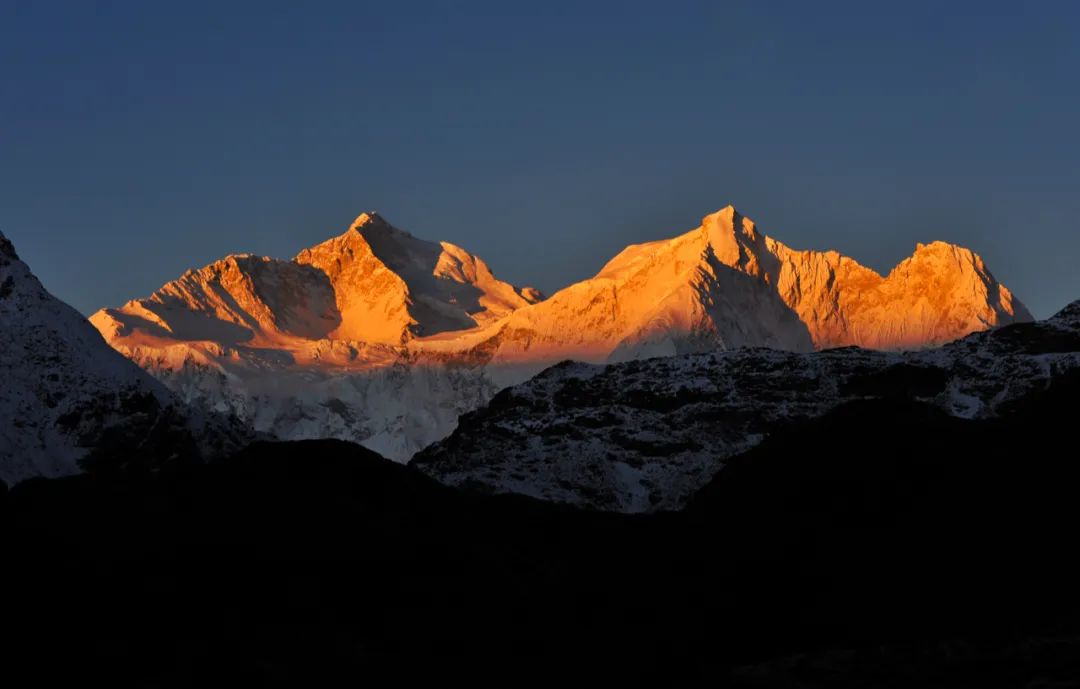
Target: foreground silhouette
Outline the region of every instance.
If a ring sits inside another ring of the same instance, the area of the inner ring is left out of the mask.
[[[1072,375],[992,423],[957,420],[915,403],[884,401],[852,403],[769,441],[731,462],[684,512],[637,516],[583,512],[513,496],[470,497],[354,445],[335,441],[259,444],[224,462],[144,475],[101,463],[90,476],[22,482],[0,499],[7,562],[3,574],[6,671],[43,687],[67,679],[148,686],[326,686],[395,680],[469,681],[473,686],[597,682],[605,686],[721,684],[731,686],[1010,686],[1080,677],[1079,568],[1072,553],[1079,471],[1069,439],[1080,382]]]

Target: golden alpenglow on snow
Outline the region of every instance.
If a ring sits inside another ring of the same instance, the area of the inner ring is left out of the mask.
[[[701,226],[677,237],[627,247],[591,278],[569,286],[544,299],[537,290],[498,280],[484,261],[454,244],[429,242],[396,228],[376,214],[362,213],[345,233],[299,253],[292,261],[246,255],[231,256],[181,276],[147,298],[95,313],[90,320],[113,347],[150,371],[183,398],[236,416],[282,439],[333,437],[354,440],[401,462],[454,429],[459,415],[485,404],[500,388],[520,382],[565,358],[600,363],[748,347],[802,352],[851,345],[884,350],[918,349],[939,345],[977,331],[1032,318],[971,250],[939,242],[923,245],[885,277],[836,252],[796,251],[760,232],[754,223],[729,206],[704,218]]]

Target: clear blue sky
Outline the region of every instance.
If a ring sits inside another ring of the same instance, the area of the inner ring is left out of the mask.
[[[1080,2],[1019,2],[508,2],[43,2],[0,2],[0,225],[51,291],[85,312],[147,294],[171,278],[233,251],[285,257],[341,230],[361,211],[372,208],[419,236],[456,242],[486,258],[500,277],[549,291],[590,275],[623,245],[689,230],[707,213],[732,202],[768,233],[798,248],[834,248],[885,271],[922,241],[942,239],[973,247],[1040,317],[1080,295]]]

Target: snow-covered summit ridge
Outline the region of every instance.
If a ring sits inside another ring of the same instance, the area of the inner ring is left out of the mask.
[[[571,285],[542,302],[521,309],[457,342],[416,343],[420,346],[479,350],[494,363],[536,362],[539,367],[565,358],[601,362],[750,346],[802,351],[854,345],[887,350],[915,349],[939,345],[979,330],[1032,319],[1030,313],[988,270],[980,257],[967,249],[942,242],[918,245],[914,254],[883,276],[838,252],[797,251],[762,233],[754,222],[729,206],[704,217],[700,227],[673,238],[628,246],[605,265],[593,278]]]
[[[421,355],[539,368],[565,357],[598,362],[747,346],[764,346],[795,351],[854,345],[883,349],[905,349],[939,345],[978,330],[1031,319],[1028,312],[970,250],[941,242],[920,245],[885,277],[837,252],[796,251],[760,232],[754,222],[729,206],[704,217],[699,228],[673,238],[628,246],[591,278],[567,287],[546,300],[538,292],[497,280],[484,260],[449,242],[427,242],[393,226],[375,212],[363,213],[341,234],[300,252],[291,262],[249,255],[229,256],[167,284],[148,298],[98,312],[90,319],[120,350],[203,342],[226,348],[238,346],[284,350],[297,365],[327,366],[327,359],[312,360],[305,355],[315,342],[325,341],[408,348]]]
[[[360,215],[346,232],[299,253],[292,261],[242,254],[232,255],[185,274],[144,299],[134,300],[117,309],[102,309],[90,319],[117,348],[152,347],[162,349],[181,343],[211,343],[220,348],[239,346],[285,350],[301,364],[312,344],[324,340],[398,346],[419,336],[476,327],[541,298],[536,290],[516,288],[495,278],[485,262],[453,244],[426,242],[394,227],[374,212]]]

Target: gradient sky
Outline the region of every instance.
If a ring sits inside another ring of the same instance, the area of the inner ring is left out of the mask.
[[[972,247],[1040,318],[1080,295],[1080,3],[1070,2],[538,2],[148,3],[147,2],[0,2],[0,226],[50,290],[86,313],[148,294],[170,278],[234,251],[286,257],[342,230],[363,210],[374,209],[417,236],[456,242],[486,259],[501,278],[551,291],[592,274],[625,244],[684,233],[707,213],[732,202],[764,231],[796,248],[834,248],[884,272],[921,242],[942,239]]]

